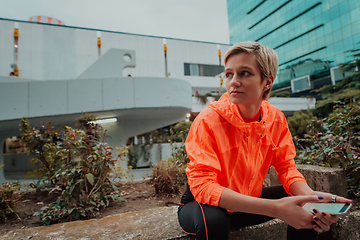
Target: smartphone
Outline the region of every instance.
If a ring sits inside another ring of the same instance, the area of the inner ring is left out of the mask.
[[[321,212],[326,212],[332,215],[344,215],[348,212],[352,205],[353,204],[345,203],[307,203],[302,207],[306,210],[313,212],[313,209],[316,209]]]

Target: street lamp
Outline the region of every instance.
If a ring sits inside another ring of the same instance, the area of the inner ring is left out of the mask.
[[[219,59],[219,66],[221,66],[221,53],[220,46],[221,45],[217,44],[218,53]]]
[[[221,45],[217,44],[218,53],[219,59],[219,66],[221,66],[221,53],[220,46]],[[223,85],[223,80],[221,74],[220,75],[220,87],[224,86]]]
[[[19,30],[19,24],[18,22],[14,22],[14,34],[13,32],[14,38],[14,56],[15,64],[13,64],[13,69],[14,76],[19,76],[18,63],[18,48]]]
[[[164,50],[165,64],[165,77],[168,77],[167,64],[167,50],[166,39],[163,39]]]
[[[98,52],[99,58],[101,55],[101,32],[99,31],[96,32],[97,38]]]

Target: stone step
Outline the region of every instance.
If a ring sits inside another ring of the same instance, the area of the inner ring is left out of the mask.
[[[172,240],[176,239],[191,240],[195,238],[184,233],[179,226],[177,219],[177,205],[170,207],[160,207],[136,212],[126,213],[110,216],[100,219],[69,222],[47,226],[16,230],[0,235],[0,239],[9,240],[21,240],[25,239],[40,240],[44,239],[59,240],[74,240],[80,239],[85,240],[89,239],[94,240],[128,240],[132,239],[139,240]],[[230,231],[230,240],[260,239],[277,240],[286,240],[286,231],[287,225],[282,221],[278,219],[274,219],[265,223]],[[331,235],[336,239],[343,239],[354,240],[360,239],[360,211],[350,213],[350,215],[341,219],[338,223],[333,225]],[[320,239],[327,239],[320,236]]]

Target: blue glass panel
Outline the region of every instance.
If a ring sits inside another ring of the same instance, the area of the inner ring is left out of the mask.
[[[318,55],[320,59],[325,59],[326,55],[326,49],[321,49],[323,50],[318,51]]]
[[[353,38],[353,43],[357,49],[359,46],[360,48],[359,44],[360,46],[360,34],[356,34],[358,35],[354,35]]]
[[[339,16],[338,18],[332,20],[331,22],[332,26],[332,30],[334,31],[340,29],[341,25]]]
[[[350,10],[351,22],[355,22],[359,20],[360,20],[360,12],[358,8],[355,9],[351,11]]]
[[[327,46],[326,50],[326,54],[328,58],[335,56],[334,55],[334,46],[332,45],[328,46]]]
[[[351,30],[351,26],[349,25],[348,25],[342,28],[342,34],[343,38],[347,38],[351,36],[352,34]]]
[[[351,10],[356,8],[360,6],[360,4],[358,0],[348,0],[349,8]]]
[[[315,17],[313,21],[315,25],[318,25],[322,23],[323,21],[322,22],[322,17],[323,16],[319,15]]]
[[[343,39],[342,34],[342,33],[341,29],[339,29],[333,32],[333,40],[335,43]]]
[[[330,5],[330,7],[333,7],[338,4],[339,1],[337,0],[330,0],[328,1]]]
[[[328,11],[326,11],[322,13],[323,23],[326,23],[330,21],[331,20],[330,16],[330,12]]]
[[[343,14],[348,12],[349,10],[348,6],[348,2],[346,1],[344,1],[340,3],[339,6],[339,11],[340,15],[344,15]]]
[[[317,48],[320,48],[325,46],[325,41],[324,37],[321,37],[317,39]]]
[[[345,55],[344,53],[340,53],[340,54],[335,55],[335,64],[338,65],[344,63],[345,63]]]
[[[341,26],[343,27],[349,24],[350,24],[350,14],[348,13],[346,13],[340,17]]]
[[[321,15],[321,7],[316,7],[313,9],[314,15],[315,16]]]
[[[353,42],[352,38],[348,38],[343,41],[344,51],[347,51],[353,49]]]
[[[304,44],[303,47],[303,51],[306,53],[311,52],[310,48],[310,44],[308,43],[306,44]]]
[[[315,30],[316,33],[316,37],[319,38],[324,36],[324,29],[325,28],[321,27]]]
[[[358,22],[353,22],[351,25],[352,30],[352,34],[355,35],[359,33],[360,33],[360,21],[356,21]]]
[[[312,32],[308,33],[309,37],[309,41],[315,41],[316,39],[316,34],[313,30]]]
[[[344,42],[340,41],[334,44],[335,54],[342,53],[344,52],[343,43]]]
[[[330,13],[331,19],[335,19],[335,18],[339,17],[339,10],[338,6],[334,6],[334,7],[330,9]]]
[[[326,46],[328,46],[332,44],[333,44],[333,37],[332,33],[325,35],[325,40]]]
[[[315,60],[319,58],[318,52],[315,52],[310,55],[310,59],[311,59]]]
[[[310,41],[310,51],[315,51],[317,48],[317,41],[316,40],[314,41]]]
[[[332,27],[330,22],[326,23],[324,25],[324,33],[325,35],[331,33],[332,31]]]

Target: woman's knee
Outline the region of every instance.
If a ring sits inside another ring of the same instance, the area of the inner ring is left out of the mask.
[[[202,208],[204,212],[206,228],[207,233],[208,237],[207,239],[228,239],[230,227],[230,218],[228,213],[227,210],[218,207],[207,205],[201,205]]]
[[[230,226],[230,220],[227,210],[217,207],[208,205],[200,204],[196,202],[190,202],[180,208],[179,213],[179,222],[184,231],[191,234],[196,234],[196,239],[227,239],[228,237]]]

